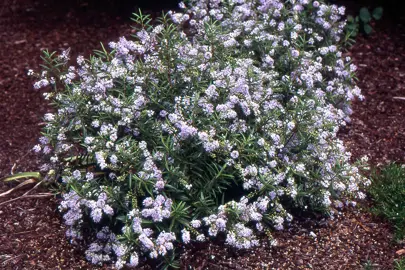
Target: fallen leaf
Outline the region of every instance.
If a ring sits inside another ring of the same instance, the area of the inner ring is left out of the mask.
[[[405,254],[405,249],[401,249],[397,251],[396,252],[397,255],[401,255]]]

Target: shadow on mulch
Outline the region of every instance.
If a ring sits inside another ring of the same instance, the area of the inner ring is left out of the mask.
[[[380,24],[375,25],[376,33],[368,37],[360,36],[349,54],[358,68],[357,75],[359,79],[358,85],[362,90],[365,100],[361,102],[354,102],[353,107],[352,123],[341,132],[341,138],[345,141],[347,148],[353,153],[353,159],[357,159],[364,155],[368,155],[372,164],[383,164],[396,161],[401,163],[405,162],[405,119],[404,115],[405,101],[405,20],[403,16],[395,25],[390,25],[388,19]]]
[[[71,47],[74,56],[80,54],[89,55],[91,49],[98,48],[100,40],[105,43],[131,33],[130,22],[120,9],[93,10],[94,0],[85,2],[77,0],[73,7],[54,0],[33,1],[29,0],[10,0],[11,5],[0,5],[0,177],[9,174],[15,163],[14,172],[36,170],[40,160],[29,151],[37,142],[40,132],[41,118],[48,108],[38,91],[33,90],[31,80],[25,75],[29,67],[38,70],[41,50],[45,48],[58,51]],[[362,210],[349,209],[332,220],[322,220],[316,223],[312,220],[297,221],[284,231],[274,233],[279,245],[271,249],[263,237],[263,247],[245,252],[235,252],[218,243],[204,244],[187,247],[181,258],[183,269],[266,269],[359,269],[368,260],[376,264],[376,269],[390,269],[397,247],[392,242],[391,228]],[[349,53],[358,67],[359,84],[366,98],[365,102],[354,102],[352,122],[340,135],[355,159],[365,154],[369,155],[373,164],[395,161],[403,162],[405,158],[405,119],[402,113],[405,100],[405,63],[404,32],[403,18],[394,24],[387,20],[376,26],[377,32],[369,38],[360,37]],[[0,269],[98,269],[85,261],[82,251],[69,244],[64,235],[65,229],[57,212],[57,199],[27,199],[15,201],[0,207]],[[12,186],[0,183],[0,194]],[[21,195],[24,191],[19,191],[11,196]],[[311,232],[315,233],[316,238],[310,236]],[[362,207],[367,208],[367,202]]]

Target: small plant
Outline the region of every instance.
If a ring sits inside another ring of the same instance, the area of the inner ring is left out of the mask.
[[[367,260],[363,265],[363,266],[362,270],[373,270],[375,269],[375,265],[371,260]]]
[[[360,9],[359,15],[358,15],[354,17],[350,15],[347,18],[347,22],[346,29],[352,38],[353,37],[357,36],[358,33],[361,32],[367,35],[371,34],[372,30],[373,31],[372,27],[370,24],[373,18],[375,20],[380,20],[383,14],[383,9],[384,8],[380,7],[375,8],[371,13],[368,8],[364,7]]]
[[[85,238],[92,240],[85,254],[92,263],[114,262],[116,267],[135,266],[146,257],[162,260],[162,267],[178,267],[173,249],[177,246],[195,241],[207,241],[221,234],[230,247],[245,249],[259,245],[256,235],[269,229],[281,230],[292,219],[291,210],[328,212],[333,207],[342,207],[366,196],[359,189],[368,182],[350,162],[350,153],[346,152],[342,141],[337,138],[339,127],[346,124],[351,111],[350,100],[363,97],[355,82],[355,65],[342,54],[342,37],[345,23],[342,19],[345,9],[319,1],[301,0],[297,1],[201,0],[190,2],[190,9],[181,2],[182,13],[169,12],[160,18],[157,25],[151,25],[150,15],[134,14],[137,30],[132,41],[123,37],[88,58],[78,57],[76,66],[68,66],[68,53],[57,54],[44,52],[44,69],[34,87],[52,86],[45,98],[51,100],[55,110],[45,115],[46,125],[39,143],[33,149],[45,155],[47,161],[41,169],[60,183],[63,199],[60,204],[68,230],[66,235],[76,241]]]
[[[405,258],[400,258],[402,259],[398,259],[394,260],[394,270],[405,270]]]
[[[374,203],[372,210],[375,214],[383,217],[390,221],[394,225],[396,238],[399,240],[403,240],[405,236],[405,169],[403,165],[391,164],[377,172],[374,172],[372,178],[372,183],[369,187],[369,193],[370,193]]]

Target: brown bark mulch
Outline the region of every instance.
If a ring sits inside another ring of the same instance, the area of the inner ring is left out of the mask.
[[[14,6],[0,6],[0,177],[9,174],[14,164],[14,172],[37,170],[38,158],[29,151],[39,138],[41,117],[49,109],[38,91],[33,90],[31,80],[25,75],[29,68],[38,69],[40,50],[46,48],[57,51],[71,47],[74,54],[89,54],[93,48],[98,48],[100,41],[107,42],[130,33],[130,21],[126,18],[113,16],[106,12],[77,9],[57,10],[52,6],[28,0],[11,1]],[[187,248],[181,257],[182,269],[361,269],[365,262],[372,261],[377,269],[391,269],[396,250],[402,247],[393,243],[391,226],[367,213],[369,202],[363,202],[359,208],[349,208],[332,220],[304,219],[295,221],[286,230],[273,233],[279,244],[271,248],[263,237],[263,247],[243,252],[237,252],[224,247],[219,241],[208,244],[196,244]],[[357,43],[349,52],[358,66],[359,85],[367,99],[363,102],[354,102],[352,123],[341,132],[341,137],[352,152],[355,159],[365,154],[369,155],[373,164],[391,161],[403,162],[405,158],[405,119],[402,112],[405,106],[405,31],[401,24],[402,20],[392,25],[388,20],[377,25],[376,33],[369,37],[359,37]],[[64,236],[64,228],[57,210],[56,198],[22,199],[0,206],[0,269],[98,269],[85,261],[82,250],[71,245]],[[27,188],[0,199],[0,203],[24,193]],[[0,183],[0,194],[16,185]]]
[[[27,0],[1,2],[0,7],[0,168],[0,177],[10,174],[14,166],[14,173],[38,169],[39,158],[29,150],[37,143],[40,133],[40,124],[43,115],[48,108],[39,91],[35,91],[32,86],[32,81],[27,75],[28,69],[39,70],[40,56],[41,50],[58,51],[71,47],[75,55],[91,53],[92,49],[100,47],[100,41],[105,43],[121,36],[130,34],[130,22],[127,18],[113,17],[101,12],[90,12],[84,8],[72,10],[60,8],[55,11],[55,3],[51,1],[36,2]],[[0,206],[0,269],[97,269],[86,261],[83,255],[64,238],[65,230],[58,215],[56,199],[43,198],[41,199],[23,199]],[[27,189],[0,199],[2,201],[22,195]],[[0,183],[0,193],[16,185]]]
[[[262,237],[262,247],[243,252],[236,252],[218,243],[196,246],[192,249],[185,251],[182,256],[183,265],[191,265],[197,269],[323,269],[327,270],[334,269],[361,269],[367,261],[371,261],[376,269],[391,269],[393,260],[396,256],[390,226],[376,219],[363,210],[351,208],[345,210],[333,219],[303,219],[294,221],[286,230],[273,233],[273,237],[277,240],[277,246],[271,247],[266,237]],[[367,207],[365,203],[360,207]]]
[[[358,68],[357,73],[359,80],[358,84],[366,98],[361,102],[354,102],[353,107],[352,123],[342,131],[342,138],[353,154],[354,159],[367,155],[373,164],[393,162],[403,163],[405,159],[405,119],[404,115],[405,103],[405,21],[403,17],[399,22],[393,25],[386,21],[376,25],[376,33],[368,37],[360,36],[349,54],[353,59]]]

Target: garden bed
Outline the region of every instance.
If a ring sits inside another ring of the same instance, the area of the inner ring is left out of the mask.
[[[112,16],[102,12],[87,13],[74,9],[62,12],[27,0],[10,9],[4,9],[0,21],[0,112],[0,176],[8,175],[12,169],[16,172],[37,169],[38,159],[30,150],[39,137],[41,119],[47,108],[40,92],[33,90],[32,81],[26,75],[28,68],[38,69],[40,49],[47,48],[51,51],[71,48],[74,54],[90,54],[89,48],[97,48],[100,41],[106,42],[131,33],[130,21],[124,18]],[[274,234],[280,245],[270,249],[264,240],[263,247],[246,252],[236,253],[216,243],[191,246],[184,252],[181,260],[184,270],[190,265],[198,269],[272,269],[359,269],[369,260],[379,269],[389,269],[395,256],[395,251],[402,247],[392,243],[392,231],[389,225],[367,213],[368,202],[364,202],[357,208],[350,208],[333,220],[297,220],[287,230]],[[403,162],[405,158],[405,119],[402,114],[405,103],[405,33],[402,26],[405,20],[393,22],[386,19],[376,27],[376,33],[370,37],[360,37],[349,53],[358,67],[359,85],[366,98],[364,102],[354,102],[352,123],[341,132],[341,137],[353,154],[353,160],[367,154],[373,164],[395,161]],[[79,249],[69,244],[65,237],[65,229],[57,212],[56,199],[22,199],[0,206],[0,266],[5,269],[95,269],[93,265],[88,264]],[[23,190],[1,199],[0,203],[22,194]],[[0,193],[13,186],[0,183]]]

